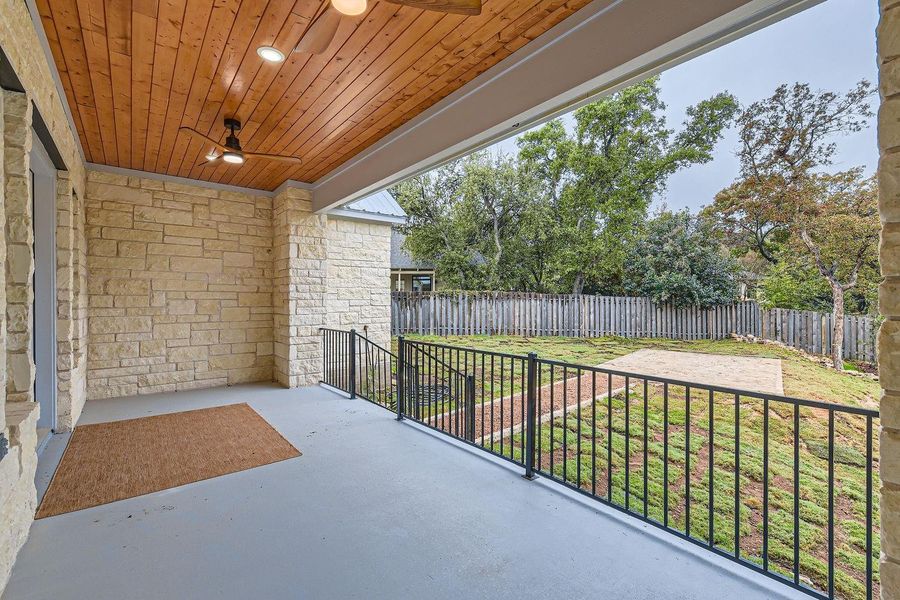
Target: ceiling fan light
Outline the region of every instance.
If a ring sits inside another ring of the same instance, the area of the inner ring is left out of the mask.
[[[242,154],[237,152],[229,151],[223,152],[222,158],[225,162],[233,164],[241,164],[244,162],[244,158]]]
[[[367,3],[366,0],[331,0],[332,6],[340,13],[351,16],[359,15],[365,12],[367,7]]]
[[[274,63],[280,63],[284,61],[285,57],[283,53],[276,48],[269,46],[262,46],[257,49],[257,53],[263,60]]]
[[[214,151],[216,150],[211,150],[210,152],[205,155],[206,160],[211,161],[215,160],[218,158],[218,154]]]

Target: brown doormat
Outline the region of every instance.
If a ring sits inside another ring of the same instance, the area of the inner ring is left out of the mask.
[[[246,403],[76,427],[35,518],[42,518],[113,502],[300,456],[300,452]]]

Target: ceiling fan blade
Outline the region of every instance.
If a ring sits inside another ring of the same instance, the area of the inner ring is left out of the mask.
[[[335,37],[341,22],[341,14],[329,6],[312,24],[304,34],[295,47],[294,51],[303,53],[320,54],[324,53]]]
[[[196,165],[198,167],[204,167],[208,166],[212,164],[217,164],[220,160],[221,156],[217,156],[216,158],[210,160],[206,160]]]
[[[481,0],[387,0],[396,4],[418,8],[425,10],[464,15],[473,16],[481,14],[482,6]]]
[[[244,156],[248,158],[261,158],[280,161],[285,162],[290,162],[295,164],[299,164],[302,162],[300,158],[290,156],[270,154],[250,152],[245,151]]]
[[[213,146],[222,150],[226,150],[225,146],[219,142],[209,137],[190,127],[185,126],[181,126],[178,131],[183,131],[200,138],[208,142],[213,145]]]

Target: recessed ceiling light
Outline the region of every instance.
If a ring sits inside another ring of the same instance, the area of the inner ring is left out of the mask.
[[[216,150],[211,150],[205,157],[209,162],[218,158],[218,154],[214,151]]]
[[[233,164],[241,164],[244,162],[244,158],[242,154],[238,152],[231,151],[227,151],[223,153],[222,157],[224,161]]]
[[[367,5],[366,0],[331,0],[331,4],[337,11],[350,16],[360,15],[366,11]]]
[[[262,46],[257,49],[257,54],[263,59],[269,62],[278,63],[283,62],[285,58],[284,54],[276,48],[269,46]]]

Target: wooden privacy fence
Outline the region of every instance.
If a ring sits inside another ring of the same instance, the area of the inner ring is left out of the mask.
[[[726,338],[733,334],[754,336],[777,341],[816,354],[829,354],[831,347],[831,314],[783,309],[762,310],[756,302],[748,301],[706,308],[657,305],[648,298],[583,295],[566,295],[511,292],[392,292],[392,335],[409,334],[440,335],[502,335],[592,337],[609,336],[663,338],[687,340]],[[847,359],[875,362],[875,318],[851,315],[845,317],[844,353]]]

